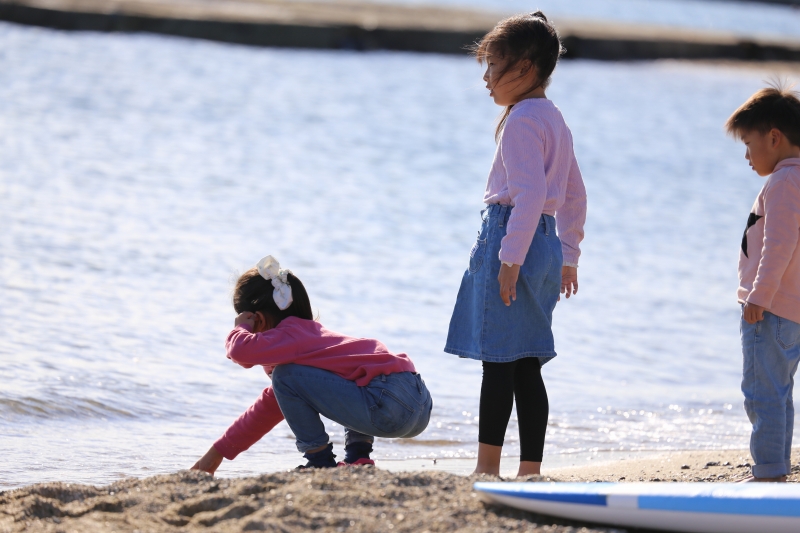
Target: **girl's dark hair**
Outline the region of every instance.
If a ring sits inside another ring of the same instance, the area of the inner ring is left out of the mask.
[[[290,273],[287,278],[292,290],[293,303],[286,309],[280,310],[274,300],[273,295],[274,288],[271,281],[266,279],[260,275],[257,268],[252,268],[240,276],[236,283],[233,294],[233,305],[236,313],[249,312],[261,312],[272,317],[276,326],[284,319],[292,316],[308,320],[313,320],[312,310],[307,292],[299,278]]]
[[[565,52],[557,31],[540,10],[530,15],[516,15],[501,21],[473,47],[472,52],[480,63],[487,61],[491,55],[490,49],[507,63],[500,76],[507,74],[522,61],[529,60],[536,70],[536,79],[528,91],[549,85],[551,76],[561,55]],[[500,117],[494,139],[499,139],[508,116],[513,106],[508,106]]]
[[[800,146],[800,100],[787,81],[773,80],[769,87],[761,89],[752,96],[733,113],[726,122],[725,126],[728,133],[738,139],[748,132],[756,132],[764,134],[775,128],[782,132],[792,145]]]

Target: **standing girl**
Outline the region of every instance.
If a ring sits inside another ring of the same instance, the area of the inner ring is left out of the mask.
[[[271,378],[272,383],[246,412],[242,414],[193,467],[213,474],[225,458],[231,460],[259,440],[284,418],[295,435],[297,448],[309,462],[303,467],[337,467],[333,450],[320,415],[341,424],[345,431],[345,465],[373,465],[370,454],[374,437],[409,438],[418,435],[427,427],[432,407],[431,396],[409,357],[404,353],[393,354],[378,340],[349,337],[329,330],[314,320],[308,295],[301,281],[288,270],[283,270],[272,256],[267,256],[238,279],[233,296],[233,306],[238,315],[226,341],[227,357],[247,369],[259,364]]]
[[[488,64],[484,79],[495,103],[505,107],[496,131],[497,148],[483,200],[488,206],[482,213],[482,228],[470,254],[469,268],[464,275],[451,320],[445,352],[484,362],[479,415],[479,446],[476,472],[499,475],[500,457],[507,424],[516,398],[521,450],[518,476],[540,473],[549,408],[546,390],[541,375],[541,365],[556,356],[552,331],[552,313],[561,292],[568,298],[578,290],[577,269],[586,211],[586,192],[574,153],[571,133],[557,107],[544,94],[563,49],[557,32],[540,11],[530,15],[517,15],[501,21],[474,49],[479,62]]]

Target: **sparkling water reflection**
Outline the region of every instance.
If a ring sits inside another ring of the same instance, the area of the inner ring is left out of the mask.
[[[122,476],[169,472],[189,466],[268,383],[262,371],[241,369],[224,358],[223,341],[234,316],[229,301],[233,278],[268,252],[302,277],[323,323],[350,335],[375,337],[412,356],[436,398],[432,426],[414,441],[378,441],[377,459],[470,456],[475,452],[480,366],[442,353],[449,316],[479,221],[480,199],[493,152],[492,125],[498,110],[485,95],[479,67],[467,58],[397,53],[355,53],[259,49],[144,35],[73,34],[1,24],[0,33],[0,399],[0,485],[7,487],[47,480],[107,482]],[[561,64],[550,92],[572,127],[591,202],[578,297],[558,305],[555,321],[558,357],[544,368],[552,405],[547,455],[592,451],[745,447],[747,428],[738,390],[740,366],[735,295],[737,242],[761,180],[749,173],[741,147],[724,137],[721,126],[730,111],[762,84],[763,72],[669,63],[615,64],[578,61]],[[294,465],[299,458],[289,429],[284,424],[221,472],[235,476]],[[518,452],[514,419],[508,432],[508,454]],[[330,427],[338,447],[343,431]]]

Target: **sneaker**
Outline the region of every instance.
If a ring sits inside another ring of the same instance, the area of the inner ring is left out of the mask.
[[[360,458],[355,461],[351,463],[344,462],[340,462],[336,465],[339,467],[354,466],[375,466],[375,462],[373,460],[366,458]]]
[[[315,465],[310,462],[305,465],[299,465],[293,470],[300,471],[317,469],[332,468],[339,466],[345,463],[339,463],[335,465]]]
[[[345,446],[345,454],[344,463],[352,465],[374,465],[374,461],[370,460],[370,455],[373,451],[373,442],[359,441]]]
[[[331,442],[325,448],[317,452],[304,454],[304,456],[309,462],[305,465],[301,465],[296,468],[296,470],[302,470],[314,468],[329,468],[336,467],[335,455],[332,451],[333,446]]]

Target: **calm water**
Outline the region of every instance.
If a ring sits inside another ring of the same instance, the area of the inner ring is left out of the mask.
[[[505,13],[525,13],[541,9],[550,19],[573,18],[662,25],[732,32],[745,35],[788,36],[796,39],[800,38],[800,7],[741,1],[707,0],[539,0],[532,2],[528,0],[387,0],[385,1],[419,4],[447,4],[469,6]]]
[[[412,441],[378,440],[376,458],[471,457],[476,450],[480,364],[442,353],[449,317],[478,225],[483,187],[493,154],[493,121],[499,111],[482,88],[480,68],[469,58],[398,53],[358,53],[259,49],[144,35],[73,34],[0,23],[0,487],[52,480],[104,483],[118,478],[174,471],[191,465],[269,382],[260,369],[244,370],[225,359],[223,342],[235,316],[229,301],[234,277],[270,252],[303,279],[324,325],[347,334],[380,338],[393,350],[410,353],[435,396],[434,416],[428,431]],[[766,73],[672,63],[625,64],[578,61],[560,65],[550,92],[572,128],[590,199],[579,296],[558,305],[554,325],[559,356],[544,368],[552,407],[546,455],[631,450],[745,447],[748,435],[738,387],[740,371],[736,265],[741,232],[761,181],[746,167],[742,147],[724,136],[721,124],[735,107],[761,85]],[[292,466],[300,461],[288,426],[284,424],[220,472],[236,475]],[[513,419],[507,437],[508,454],[519,453]],[[338,448],[342,429],[330,426]]]

